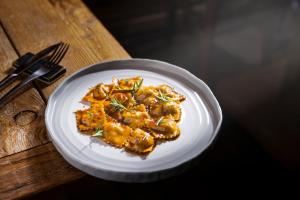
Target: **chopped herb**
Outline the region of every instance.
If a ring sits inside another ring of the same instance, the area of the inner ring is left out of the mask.
[[[142,78],[139,82],[135,82],[133,86],[131,87],[133,88],[125,88],[127,89],[121,88],[118,84],[114,90],[113,88],[113,91],[118,92],[130,92],[135,93],[139,90],[142,85],[143,81],[143,80]]]
[[[142,85],[143,81],[143,80],[142,78],[139,82],[135,82],[132,89],[135,94],[138,90],[139,90]]]
[[[169,97],[164,94],[159,90],[159,94],[160,95],[156,96],[159,100],[166,102],[170,102],[171,100]]]
[[[120,102],[116,99],[114,98],[113,97],[110,103],[110,105],[114,107],[117,111],[121,111],[126,110],[126,107]]]
[[[95,133],[91,136],[96,137],[102,137],[103,136],[103,132],[104,132],[102,129],[98,128],[96,128]]]
[[[157,120],[156,124],[158,127],[162,122],[164,117],[160,117],[158,121]]]
[[[91,119],[94,115],[93,113],[88,111],[87,114],[88,114]]]
[[[145,136],[143,136],[142,140],[144,140],[144,142],[147,138],[146,134]]]

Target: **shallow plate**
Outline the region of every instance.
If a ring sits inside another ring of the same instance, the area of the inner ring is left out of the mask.
[[[110,180],[132,182],[143,182],[156,180],[170,176],[185,163],[198,155],[208,147],[215,137],[219,129],[222,119],[221,109],[216,99],[206,84],[186,70],[164,62],[145,59],[132,59],[128,60],[120,60],[96,64],[85,68],[77,72],[65,80],[53,93],[50,97],[48,103],[45,116],[45,120],[49,135],[55,146],[62,155],[70,164],[87,173],[97,177]],[[186,96],[186,100],[181,104],[182,112],[182,116],[179,126],[181,130],[181,135],[176,140],[159,143],[154,150],[147,157],[130,154],[121,149],[118,149],[104,143],[99,140],[80,133],[77,129],[74,111],[87,107],[87,106],[80,103],[81,98],[85,95],[89,88],[101,82],[107,83],[111,83],[113,77],[120,78],[132,77],[134,76],[141,76],[144,80],[144,85],[153,85],[166,84],[174,87],[176,91]]]

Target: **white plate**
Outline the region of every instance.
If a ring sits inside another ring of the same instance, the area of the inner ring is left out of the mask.
[[[188,161],[197,156],[207,148],[215,137],[220,127],[222,119],[222,114],[221,109],[216,99],[207,85],[189,72],[181,68],[164,62],[145,59],[130,59],[113,61],[91,65],[77,72],[65,80],[53,93],[50,97],[48,103],[45,116],[45,120],[49,135],[57,149],[61,154],[70,164],[83,171],[91,175],[101,178],[110,180],[130,182],[143,182],[155,180],[170,176],[178,168]],[[133,76],[141,76],[144,80],[143,85],[150,85],[167,84],[175,88],[176,91],[186,96],[186,100],[181,104],[182,112],[182,117],[179,124],[181,131],[181,135],[176,140],[164,142],[157,145],[153,152],[145,157],[131,154],[124,151],[105,144],[98,139],[82,134],[77,130],[74,112],[87,106],[80,103],[81,98],[85,95],[89,88],[101,82],[107,83],[111,83],[112,77],[123,78]]]

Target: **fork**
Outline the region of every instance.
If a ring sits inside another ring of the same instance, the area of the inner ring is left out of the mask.
[[[19,91],[36,79],[46,74],[51,71],[51,70],[54,66],[58,65],[63,58],[67,52],[69,48],[69,44],[61,43],[59,47],[47,58],[45,64],[43,64],[40,68],[35,71],[20,83],[13,88],[8,92],[0,98],[0,108],[7,104],[12,97]]]
[[[25,63],[20,66],[16,68],[9,74],[3,79],[0,82],[0,90],[4,89],[7,86],[14,81],[24,72],[30,68],[34,65],[35,65],[42,60],[46,58],[47,58],[48,54],[49,54],[58,48],[61,44],[61,42],[60,42],[44,49],[33,56]]]

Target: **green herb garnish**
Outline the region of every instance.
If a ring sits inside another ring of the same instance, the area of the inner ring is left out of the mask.
[[[142,85],[143,81],[143,80],[142,78],[139,82],[135,82],[132,87],[133,88],[125,88],[127,89],[121,88],[118,84],[114,90],[113,88],[113,91],[118,92],[130,92],[135,93],[139,90]],[[128,81],[127,78],[126,80]]]
[[[95,115],[93,113],[88,111],[87,113],[90,118],[91,118]]]
[[[91,136],[96,137],[102,137],[103,136],[103,132],[104,132],[102,129],[98,128],[96,128],[95,133]]]
[[[126,110],[126,107],[120,102],[116,99],[114,98],[112,98],[110,104],[112,106],[118,111],[121,111]]]
[[[142,78],[139,82],[135,82],[132,89],[135,94],[138,90],[139,90],[142,85],[143,81],[143,80]]]
[[[160,117],[158,121],[156,123],[157,126],[159,126],[163,120],[164,117]]]
[[[160,100],[164,102],[170,102],[171,101],[170,97],[166,96],[166,94],[163,94],[159,89],[159,95],[157,96],[156,97]]]

